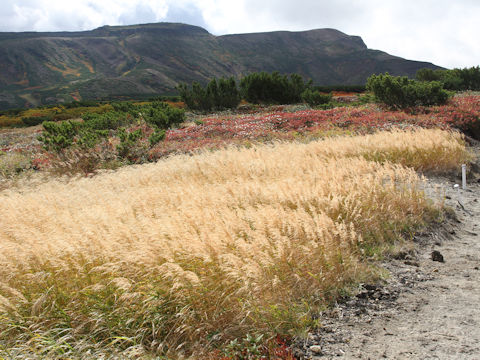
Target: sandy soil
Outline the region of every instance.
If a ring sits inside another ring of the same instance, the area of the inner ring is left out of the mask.
[[[386,283],[362,286],[357,296],[321,315],[322,328],[296,344],[295,351],[299,358],[306,359],[480,359],[480,179],[476,173],[469,181],[467,190],[453,188],[454,183],[461,179],[430,179],[430,185],[440,187],[446,191],[446,205],[455,210],[442,225],[415,238],[415,246],[400,253],[382,265],[391,273]]]

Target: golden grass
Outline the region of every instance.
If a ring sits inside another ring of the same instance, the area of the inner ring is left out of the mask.
[[[0,192],[0,315],[0,356],[2,345],[20,357],[33,352],[49,357],[84,357],[88,350],[99,356],[114,348],[132,356],[166,353],[173,357],[203,352],[254,331],[270,334],[300,331],[316,324],[311,315],[355,282],[372,275],[363,259],[375,254],[401,235],[421,225],[436,210],[419,189],[419,178],[414,169],[433,171],[451,171],[468,157],[460,135],[440,130],[418,130],[413,132],[388,132],[360,137],[345,137],[302,144],[282,143],[245,149],[230,149],[191,156],[177,156],[152,164],[124,168],[114,172],[68,182],[56,181]]]

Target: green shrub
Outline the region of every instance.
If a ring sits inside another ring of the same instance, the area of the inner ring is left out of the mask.
[[[186,113],[181,109],[174,108],[163,102],[154,102],[146,105],[135,105],[131,103],[118,103],[113,107],[117,110],[101,113],[88,113],[83,116],[83,122],[70,121],[57,123],[53,122],[43,122],[44,130],[39,140],[43,142],[46,149],[57,151],[76,145],[82,148],[92,148],[104,138],[117,135],[120,139],[120,144],[117,149],[120,156],[131,159],[136,158],[132,154],[138,154],[141,149],[133,150],[137,141],[141,136],[141,130],[130,133],[126,132],[124,128],[134,124],[145,122],[154,127],[154,135],[149,139],[152,146],[165,137],[165,130],[184,121]]]
[[[63,104],[63,108],[64,107],[67,109],[83,107],[96,107],[102,104],[96,101],[90,101],[86,100],[88,101],[74,101],[70,103],[67,103]]]
[[[445,89],[458,91],[469,90],[480,90],[480,66],[475,67],[460,69],[457,68],[452,70],[447,69],[443,70],[440,69],[434,70],[426,68],[418,70],[416,74],[416,79],[423,82],[434,81],[440,81]]]
[[[384,103],[390,107],[399,109],[417,106],[427,106],[444,104],[448,100],[449,94],[443,87],[441,82],[436,81],[428,82],[422,82],[411,80],[406,77],[395,77],[387,74],[373,75],[368,78],[366,86],[368,90],[373,92],[377,100]]]
[[[314,89],[324,93],[329,93],[333,91],[341,91],[346,92],[361,93],[365,91],[366,89],[365,85],[325,85],[321,86],[314,86]]]
[[[128,159],[130,161],[135,162],[137,153],[137,141],[141,138],[143,134],[141,129],[138,129],[132,132],[127,132],[124,128],[120,128],[117,134],[120,139],[120,143],[117,147],[117,152],[120,157]]]
[[[235,109],[239,105],[241,98],[236,82],[233,77],[228,79],[222,78],[219,79],[217,89],[217,93],[215,99],[215,107],[219,109]],[[211,80],[214,81],[215,79]]]
[[[476,91],[480,90],[480,66],[468,68],[460,69],[455,69],[453,70],[456,75],[457,76],[462,79],[462,90],[476,90]]]
[[[168,117],[166,113],[162,110],[157,108],[151,108],[142,113],[142,115],[146,122],[158,128],[162,128],[167,127],[168,121]]]
[[[263,72],[246,75],[240,82],[240,87],[243,98],[252,103],[266,103],[289,104],[301,102],[301,94],[312,85],[310,84],[305,84],[303,78],[297,74],[293,74],[289,76],[285,75],[281,75],[277,72],[270,73]]]
[[[306,89],[302,94],[301,96],[303,101],[307,102],[311,107],[317,106],[323,104],[327,104],[331,101],[332,97],[332,94],[323,94],[318,91],[310,89]]]
[[[241,98],[235,79],[232,77],[228,79],[222,77],[218,80],[215,78],[210,81],[204,89],[197,81],[192,83],[191,89],[185,84],[180,84],[177,88],[180,94],[181,98],[190,109],[195,110],[205,111],[229,109],[235,109],[240,102]]]
[[[147,100],[151,102],[156,102],[158,101],[163,102],[167,102],[167,101],[176,103],[182,101],[181,97],[180,96],[172,95],[162,95],[164,96],[159,96],[151,97]]]
[[[113,130],[118,128],[132,123],[135,119],[130,113],[126,113],[121,111],[111,111],[103,113],[88,113],[83,116],[85,126],[93,130]]]
[[[78,133],[79,129],[84,125],[79,122],[69,121],[59,123],[55,122],[48,121],[43,123],[44,132],[37,138],[42,142],[43,142],[46,149],[58,151],[62,149],[70,146],[73,144],[74,138]]]
[[[131,113],[135,111],[136,110],[136,106],[131,102],[124,101],[126,102],[112,102],[111,104],[113,108],[116,112]]]
[[[16,116],[26,110],[22,108],[15,108],[13,109],[1,110],[0,112],[0,116],[4,115],[9,116]]]
[[[151,146],[153,146],[157,144],[158,142],[162,141],[165,137],[166,131],[164,130],[156,130],[149,138],[149,142]]]
[[[359,96],[358,95],[358,99],[359,103],[364,104],[371,103],[375,102],[375,96],[370,93],[366,93]]]
[[[106,138],[110,134],[110,130],[93,130],[84,126],[79,132],[76,143],[80,146],[84,148],[93,148],[102,138]]]
[[[185,120],[185,110],[172,107],[166,103],[162,102],[154,102],[149,105],[142,106],[139,110],[146,122],[160,129],[167,129],[173,126],[175,126],[181,123]]]
[[[35,126],[41,124],[46,121],[52,121],[54,117],[50,116],[33,116],[31,117],[24,117],[22,118],[22,122],[27,126]]]

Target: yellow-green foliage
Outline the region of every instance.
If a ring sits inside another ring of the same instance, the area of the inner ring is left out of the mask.
[[[98,114],[104,113],[108,111],[112,111],[113,107],[109,104],[104,104],[106,105],[102,105],[94,107],[82,107],[66,109],[65,108],[64,112],[70,119],[75,118],[81,117],[83,114],[88,113],[100,113]]]
[[[67,182],[56,181],[0,192],[0,314],[0,357],[3,345],[15,357],[26,357],[35,353],[46,358],[94,358],[113,352],[133,357],[167,353],[173,358],[194,353],[197,358],[205,351],[252,332],[262,332],[271,335],[298,331],[312,325],[311,312],[331,301],[346,286],[370,275],[362,259],[399,237],[400,232],[420,226],[435,210],[419,189],[419,178],[413,169],[400,164],[426,170],[449,171],[467,156],[460,135],[438,130],[419,130],[414,132],[388,132],[362,137],[343,137],[304,144],[284,143],[240,149],[235,148],[192,156],[175,156],[154,164],[123,168],[115,172]]]
[[[0,127],[4,127],[18,125],[22,123],[21,117],[15,116],[0,115]]]
[[[24,125],[21,118],[50,117],[54,120],[65,120],[79,118],[86,113],[104,113],[113,110],[113,107],[109,104],[106,104],[93,107],[82,107],[66,108],[60,105],[56,107],[43,109],[27,109],[22,111],[16,115],[0,115],[0,127],[4,127],[18,125]]]

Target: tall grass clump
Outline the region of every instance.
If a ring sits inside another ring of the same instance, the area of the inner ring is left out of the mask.
[[[460,135],[440,130],[419,130],[411,132],[387,132],[365,137],[347,137],[307,143],[280,143],[243,149],[234,148],[191,156],[176,156],[151,164],[123,168],[114,172],[67,182],[55,181],[0,192],[0,355],[21,358],[98,358],[113,354],[118,357],[145,358],[166,355],[170,358],[199,357],[216,350],[220,352],[235,339],[244,339],[247,334],[265,334],[265,339],[280,334],[293,334],[316,325],[314,314],[354,284],[373,275],[365,260],[381,252],[404,233],[413,231],[434,216],[437,210],[423,195],[415,169],[429,170],[434,162],[436,171],[448,171],[467,156]]]

